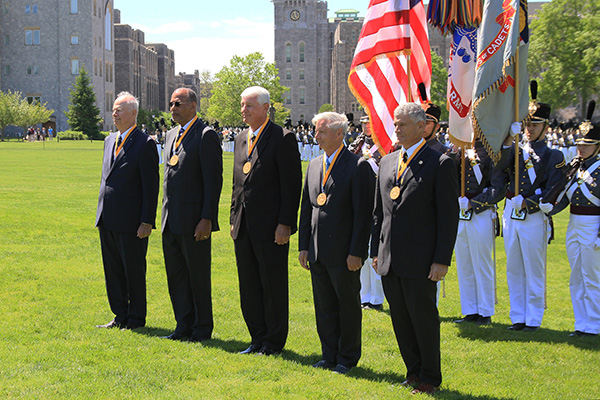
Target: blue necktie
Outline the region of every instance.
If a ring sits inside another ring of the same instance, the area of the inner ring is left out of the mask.
[[[185,130],[182,125],[182,127],[180,129],[175,141],[174,142],[171,151],[171,157],[174,154],[177,146],[177,143],[181,137]]]

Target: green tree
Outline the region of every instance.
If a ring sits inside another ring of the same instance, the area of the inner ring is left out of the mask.
[[[587,102],[598,94],[600,90],[600,42],[597,35],[600,30],[600,0],[554,0],[544,4],[531,24],[531,34],[529,51],[528,66],[532,79],[540,79],[538,100],[552,104],[556,108],[578,105],[584,114]]]
[[[431,53],[432,61],[432,79],[430,92],[431,102],[439,106],[440,106],[442,112],[440,119],[442,121],[448,121],[449,113],[446,106],[447,102],[447,91],[448,73],[444,65],[443,59],[434,52]]]
[[[100,116],[100,110],[96,105],[96,96],[93,90],[93,86],[85,68],[82,67],[70,92],[70,103],[68,107],[68,111],[64,111],[71,129],[77,131],[81,131],[91,139],[101,138],[99,124],[103,121]]]
[[[334,109],[333,105],[329,103],[325,103],[320,107],[318,112],[320,113],[325,112],[330,112],[334,111]]]
[[[199,91],[198,95],[199,117],[205,120],[209,120],[208,111],[210,104],[210,98],[211,96],[215,78],[209,70],[203,70],[199,76]]]
[[[8,126],[12,125],[16,125],[17,110],[20,104],[21,94],[18,92],[11,92],[10,90],[6,92],[0,92],[0,135],[2,141],[4,141],[4,129]]]
[[[243,124],[240,111],[240,95],[245,88],[256,85],[264,87],[270,92],[271,100],[277,110],[277,103],[282,104],[282,95],[288,89],[280,84],[277,68],[274,63],[267,63],[260,52],[254,52],[245,57],[233,56],[229,66],[225,66],[216,74],[208,109],[207,116],[211,121],[219,121],[221,126],[237,126]],[[283,121],[279,119],[282,113],[276,113],[276,122],[282,125]]]

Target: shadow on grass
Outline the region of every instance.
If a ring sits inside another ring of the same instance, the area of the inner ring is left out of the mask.
[[[458,328],[459,332],[458,336],[469,339],[493,342],[501,341],[508,342],[533,342],[557,344],[567,344],[585,350],[600,351],[600,336],[590,337],[569,337],[570,331],[562,331],[550,329],[542,327],[534,332],[512,331],[507,330],[509,324],[503,324],[493,323],[489,326],[480,326],[470,323],[462,323],[460,324],[453,324]],[[440,319],[443,322],[453,322],[456,318],[445,317]]]

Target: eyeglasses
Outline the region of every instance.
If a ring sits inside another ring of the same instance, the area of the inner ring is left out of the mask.
[[[179,107],[184,104],[189,104],[189,102],[184,102],[186,103],[182,102],[176,101],[174,102],[169,102],[169,108],[170,108],[174,107],[172,106]]]

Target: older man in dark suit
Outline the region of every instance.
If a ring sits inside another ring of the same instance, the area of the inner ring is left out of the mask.
[[[113,120],[119,131],[108,136],[105,141],[102,175],[96,218],[96,225],[99,230],[108,299],[111,309],[115,316],[111,322],[96,327],[133,329],[145,326],[146,319],[146,256],[149,236],[154,228],[159,187],[158,156],[154,141],[135,126],[139,103],[131,93],[123,92],[118,95],[113,107]]]
[[[458,227],[458,182],[456,169],[452,159],[428,147],[422,137],[426,119],[424,110],[414,102],[397,106],[394,115],[395,131],[401,148],[382,159],[376,186],[372,252],[374,266],[382,278],[384,291],[389,304],[394,329],[401,353],[407,368],[407,377],[404,386],[415,386],[413,393],[433,393],[442,382],[440,354],[440,324],[436,301],[436,283],[446,275],[451,259]]]
[[[368,162],[361,157],[347,150],[342,143],[347,130],[348,121],[346,116],[332,112],[325,112],[315,116],[312,121],[315,126],[315,137],[325,154],[313,160],[307,168],[302,200],[299,230],[299,261],[302,267],[311,271],[317,328],[322,346],[322,359],[313,367],[331,369],[336,373],[345,374],[356,365],[361,355],[361,334],[360,269],[368,254],[368,246],[371,230],[374,184],[374,175]]]
[[[173,93],[169,104],[173,119],[179,125],[167,133],[165,143],[165,163],[162,218],[163,250],[169,290],[177,326],[174,332],[165,338],[173,340],[182,340],[187,338],[194,343],[210,339],[214,325],[213,320],[211,296],[211,231],[219,231],[218,220],[218,209],[223,180],[222,175],[222,152],[218,135],[215,131],[198,120],[196,113],[197,97],[193,90],[186,88],[179,88]]]
[[[232,198],[230,222],[231,235],[234,240],[239,279],[242,312],[251,336],[251,345],[241,353],[269,355],[280,353],[286,342],[288,330],[288,258],[290,237],[297,229],[297,215],[300,197],[302,176],[300,159],[294,134],[277,125],[267,118],[270,102],[269,92],[261,87],[250,87],[241,94],[241,110],[243,121],[250,126],[235,137]]]

